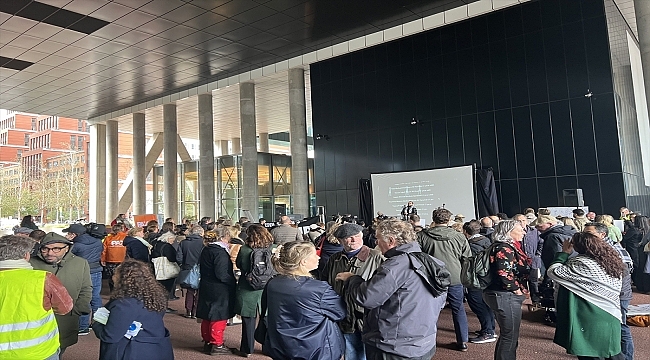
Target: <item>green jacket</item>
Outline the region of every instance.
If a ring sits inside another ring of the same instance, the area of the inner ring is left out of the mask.
[[[362,277],[364,281],[369,279],[380,266],[384,260],[383,256],[379,250],[371,249],[364,245],[356,256],[349,259],[342,251],[334,254],[329,258],[328,262],[323,274],[327,274],[327,281],[337,293],[343,297],[345,301],[347,309],[347,313],[346,318],[338,323],[343,333],[361,332],[363,329],[363,324],[364,308],[360,306],[354,301],[349,292],[343,292],[345,282],[335,280],[337,273],[350,271],[354,274]]]
[[[240,269],[242,275],[239,278],[236,289],[235,313],[240,315],[243,317],[256,317],[261,311],[261,298],[263,290],[253,290],[244,275],[250,271],[251,267],[250,257],[253,250],[249,245],[242,245],[239,250],[236,260],[236,265],[238,269]],[[276,247],[276,245],[271,245],[272,249]]]
[[[602,358],[607,358],[621,353],[621,321],[610,314],[568,290],[561,285],[557,291],[556,303],[557,319],[554,342],[566,349],[566,353],[580,356]],[[570,256],[563,252],[558,252],[554,262],[565,263]]]
[[[461,258],[466,257],[471,257],[472,253],[468,242],[465,236],[452,228],[445,226],[437,226],[435,227],[423,230],[417,233],[417,239],[423,252],[427,253],[440,260],[444,263],[451,276],[450,279],[452,285],[456,285],[460,284]]]
[[[76,256],[69,251],[58,264],[52,265],[46,263],[40,255],[30,258],[30,262],[34,269],[39,270],[44,270],[53,273],[62,283],[73,300],[74,304],[72,311],[65,315],[55,315],[58,324],[61,348],[65,348],[78,342],[79,320],[79,315],[88,315],[91,311],[90,305],[92,294],[92,285],[90,277],[90,270],[88,262],[84,259]]]

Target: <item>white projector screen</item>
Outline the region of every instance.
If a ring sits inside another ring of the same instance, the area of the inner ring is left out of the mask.
[[[413,201],[419,216],[429,224],[431,220],[432,211],[443,206],[454,214],[464,214],[466,222],[476,217],[475,210],[473,175],[473,165],[457,167],[418,171],[371,174],[373,205],[374,216],[379,210],[388,216],[400,216],[401,210],[409,201]]]

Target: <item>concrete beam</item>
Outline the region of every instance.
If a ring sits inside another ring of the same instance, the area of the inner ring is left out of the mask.
[[[146,146],[145,167],[145,178],[153,168],[163,149],[163,137],[162,133],[155,133],[152,138],[150,138]],[[132,169],[121,187],[119,193],[118,213],[126,213],[131,205],[133,198],[133,181],[134,173]]]

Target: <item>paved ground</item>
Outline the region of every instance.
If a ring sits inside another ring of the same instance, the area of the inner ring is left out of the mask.
[[[563,349],[552,343],[554,328],[542,324],[543,312],[529,312],[524,307],[524,319],[522,323],[518,354],[518,360],[540,360],[571,359],[576,357],[566,355]],[[195,320],[187,319],[179,315],[172,314],[165,316],[165,324],[170,331],[176,360],[193,359],[205,359],[216,358],[200,353],[202,345],[200,334],[200,325]],[[441,314],[437,343],[438,347],[434,359],[454,360],[459,359],[492,359],[495,343],[478,345],[470,344],[468,352],[462,353],[451,349],[455,339],[450,309],[444,309]],[[69,348],[66,352],[64,360],[84,360],[97,359],[99,351],[99,341],[91,331],[90,335],[80,337],[79,343]],[[647,359],[650,352],[650,328],[633,327],[632,332],[636,348],[636,359]],[[230,347],[239,347],[241,328],[240,324],[226,328],[226,345]],[[466,307],[468,314],[470,331],[478,330],[479,325],[475,315]],[[635,293],[632,304],[650,303],[650,295],[646,295]],[[256,343],[256,353],[249,359],[270,359],[261,354],[261,346]],[[171,302],[169,306],[183,312],[183,299]],[[234,355],[232,356],[215,356],[222,359],[243,359]],[[145,360],[156,360],[141,354],[140,359]]]

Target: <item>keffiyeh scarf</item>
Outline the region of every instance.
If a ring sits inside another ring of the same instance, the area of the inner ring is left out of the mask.
[[[559,285],[563,286],[576,295],[589,302],[615,317],[620,321],[621,317],[620,304],[620,294],[623,281],[619,278],[613,278],[606,273],[595,260],[583,255],[580,255],[569,259],[563,264],[559,263],[555,263],[550,266],[547,273],[550,278],[555,281],[556,285],[555,293],[557,298],[557,291]]]

